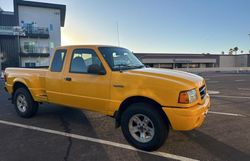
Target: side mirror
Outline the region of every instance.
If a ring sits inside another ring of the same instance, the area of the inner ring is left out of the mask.
[[[104,68],[97,64],[93,64],[89,66],[88,69],[88,73],[93,74],[101,75],[105,75],[106,73],[104,69]]]

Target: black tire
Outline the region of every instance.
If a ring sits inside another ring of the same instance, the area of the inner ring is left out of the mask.
[[[15,92],[13,97],[13,101],[15,106],[15,109],[18,115],[24,118],[29,118],[33,116],[37,113],[38,109],[38,103],[33,100],[33,98],[30,93],[26,88],[18,88]],[[23,106],[18,108],[18,98],[20,97],[25,98],[26,102],[26,108],[24,109]],[[24,110],[20,110],[21,107],[22,109]]]
[[[163,117],[160,113],[159,109],[155,109],[158,108],[150,104],[142,102],[138,102],[140,103],[135,103],[129,106],[123,113],[121,117],[121,126],[124,136],[130,144],[139,149],[147,151],[151,151],[156,150],[163,145],[165,141],[167,138],[169,131],[169,124],[166,124],[166,122]],[[135,138],[131,133],[129,129],[129,123],[130,119],[134,116],[140,116],[141,114],[149,118],[152,123],[155,130],[154,129],[154,134],[151,138],[153,139],[146,141],[148,142],[141,142],[135,139]]]

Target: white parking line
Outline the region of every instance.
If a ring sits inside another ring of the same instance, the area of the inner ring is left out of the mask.
[[[209,83],[219,83],[219,81],[206,81]]]
[[[218,98],[229,98],[242,99],[250,99],[250,97],[242,96],[234,96],[220,95],[211,95],[211,97]]]
[[[238,117],[236,116],[241,117],[247,117],[245,115],[239,114],[230,113],[218,112],[212,111],[208,111],[208,113],[216,114],[223,115],[234,116]]]
[[[222,74],[218,75],[219,74],[215,75],[206,76],[206,78],[220,77],[249,77],[249,75],[248,74],[242,75],[244,74]]]
[[[241,90],[250,91],[250,88],[238,88],[238,90]]]
[[[237,82],[242,82],[246,80],[244,80],[234,80]]]
[[[212,95],[216,94],[220,94],[220,92],[218,91],[208,90],[208,94]]]
[[[92,142],[102,144],[116,147],[125,149],[139,152],[143,153],[157,156],[166,158],[184,161],[198,161],[195,159],[193,159],[181,156],[158,151],[152,152],[143,151],[135,148],[129,145],[113,142],[100,139],[83,136],[75,134],[68,133],[49,129],[37,127],[35,126],[25,125],[17,123],[1,120],[0,119],[0,124],[3,124],[18,127],[33,130],[47,133],[69,137],[76,139]]]

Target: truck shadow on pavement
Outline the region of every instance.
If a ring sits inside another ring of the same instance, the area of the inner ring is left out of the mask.
[[[38,114],[34,117],[38,119],[49,120],[54,121],[58,123],[59,121],[59,126],[57,127],[47,127],[54,130],[59,127],[58,131],[62,131],[62,130],[67,133],[70,133],[82,135],[95,138],[99,138],[98,137],[90,123],[88,119],[81,110],[65,107],[54,105],[52,105],[46,104],[41,107],[40,108]],[[73,149],[76,149],[80,151],[80,152],[79,156],[76,156],[74,151],[74,156],[69,154],[73,153],[72,152],[72,148],[74,145],[74,141],[77,142],[81,142],[81,141],[70,138],[72,137],[67,137],[67,146],[63,157],[64,161],[73,160],[86,160],[86,157],[92,160],[109,160],[109,158],[103,146],[97,146],[97,148],[93,149],[89,148],[89,143],[85,144],[84,141],[80,146],[78,145]],[[79,157],[84,153],[84,158]],[[98,155],[95,154],[97,149],[98,149]],[[57,120],[53,120],[53,118],[55,119]]]
[[[89,119],[88,113],[77,109],[60,106],[47,104],[43,104],[39,109],[38,114],[34,118],[41,121],[45,120],[50,122],[51,123],[48,128],[54,130],[63,131],[68,133],[77,134],[93,138],[102,139],[115,142],[128,144],[122,134],[120,129],[115,129],[113,120],[107,116],[96,114],[91,113],[90,117],[94,117]],[[83,143],[81,146],[82,150],[81,151],[83,158],[74,156],[76,153],[75,149],[80,147],[74,147],[73,140],[81,142],[80,140],[76,140],[69,137],[67,137],[67,147],[64,154],[64,160],[100,160],[139,160],[148,161],[152,160],[157,161],[167,161],[168,159],[157,156],[142,153],[134,151],[126,150],[126,149],[109,146],[88,142],[83,141]],[[56,120],[60,121],[59,127],[52,124],[55,122],[59,123]],[[102,134],[107,132],[109,136],[106,134]],[[93,146],[86,146],[89,144]],[[109,125],[103,125],[107,123]],[[92,127],[94,126],[100,126],[98,127]],[[119,141],[121,138],[122,142]]]

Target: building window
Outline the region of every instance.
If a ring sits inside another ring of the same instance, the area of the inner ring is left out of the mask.
[[[190,64],[183,63],[185,64],[181,64],[181,68],[199,68],[200,67],[199,63],[188,63]]]
[[[36,47],[37,46],[35,42],[24,42],[24,46],[22,48],[22,52],[25,53],[35,53]]]
[[[55,47],[54,42],[50,42],[50,48],[53,49],[54,49],[54,45]]]
[[[50,24],[50,31],[53,31],[53,26],[54,25]]]
[[[32,62],[27,62],[26,64],[25,62],[25,67],[28,68],[36,67],[36,63]]]

